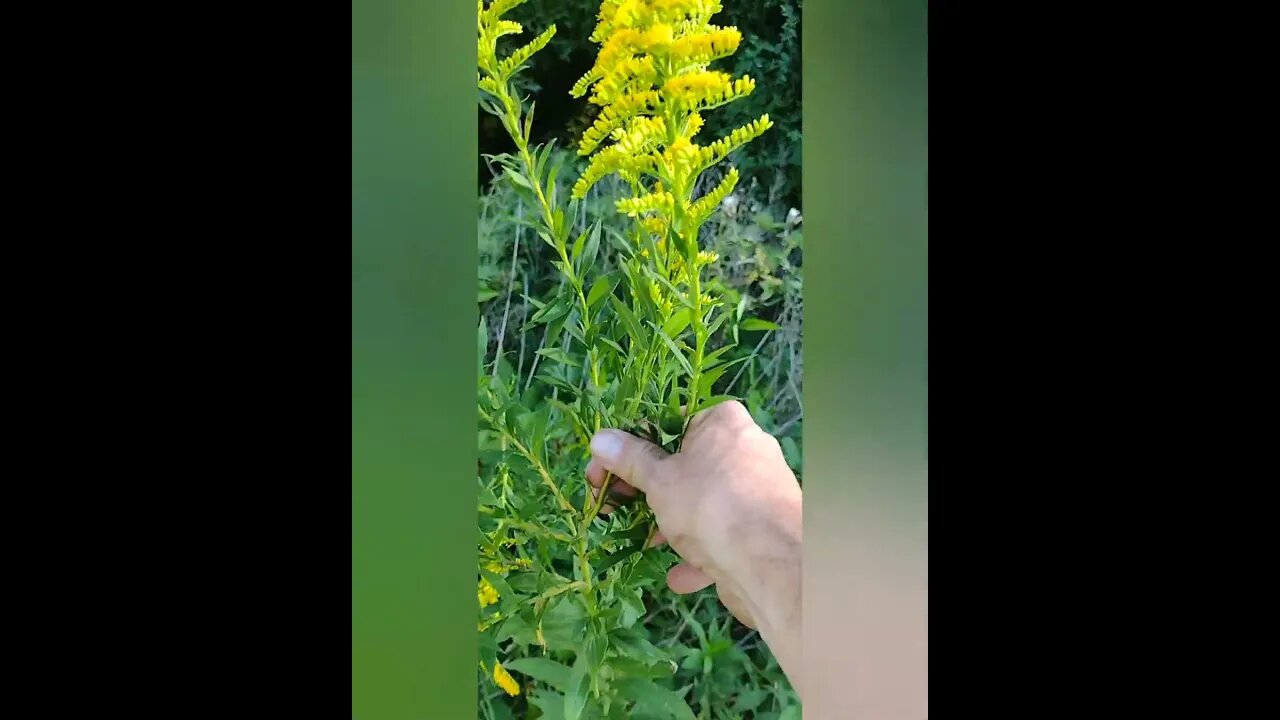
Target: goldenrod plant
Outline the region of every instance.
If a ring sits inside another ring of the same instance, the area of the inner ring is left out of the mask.
[[[535,309],[517,332],[521,344],[540,336],[530,369],[511,367],[505,324],[492,354],[489,328],[482,317],[478,335],[480,477],[478,583],[482,717],[510,716],[512,706],[532,717],[597,718],[694,717],[691,700],[710,718],[709,696],[669,683],[677,667],[672,651],[653,644],[640,621],[662,601],[670,551],[648,548],[655,528],[645,504],[614,497],[615,513],[600,515],[609,487],[593,494],[583,474],[592,435],[603,427],[623,428],[676,450],[690,415],[731,397],[712,392],[718,380],[745,356],[729,360],[747,302],[728,303],[713,278],[702,277],[718,256],[700,247],[699,231],[736,187],[737,170],[716,168],[732,153],[771,127],[767,115],[704,145],[697,140],[705,113],[754,92],[755,82],[711,69],[711,64],[734,53],[743,39],[736,29],[710,23],[722,6],[713,0],[604,0],[591,40],[600,46],[594,66],[571,90],[601,109],[576,151],[589,161],[568,194],[560,192],[560,154],[532,142],[534,107],[517,94],[513,80],[524,64],[553,38],[555,25],[504,55],[499,46],[525,29],[505,15],[524,0],[478,1],[478,84],[482,108],[502,121],[515,150],[487,158],[529,205],[529,217],[517,217],[513,269],[523,228],[530,228],[552,252],[560,290],[544,301],[523,295]],[[612,205],[633,221],[628,232],[611,231],[583,209],[590,192],[613,175],[625,190]],[[728,621],[706,629],[690,614],[708,653],[717,634],[729,635]],[[714,187],[699,194],[707,172],[719,172]],[[518,702],[514,706],[491,701],[504,696]]]

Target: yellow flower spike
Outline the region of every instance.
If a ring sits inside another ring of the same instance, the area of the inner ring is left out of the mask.
[[[498,602],[500,596],[498,592],[487,579],[482,578],[479,583],[478,590],[478,597],[481,608],[487,607]]]
[[[666,226],[662,219],[658,217],[650,216],[643,219],[641,223],[644,229],[648,232],[655,235],[665,235]],[[664,248],[664,239],[660,237],[655,244],[660,251]],[[648,251],[646,250],[642,252],[643,257],[648,257]]]
[[[643,212],[660,212],[670,214],[674,208],[674,198],[670,193],[660,192],[618,200],[616,204],[618,211],[635,218]]]
[[[714,211],[735,188],[740,176],[736,169],[731,167],[718,185],[691,205],[690,212],[695,218],[705,218],[710,216]]]
[[[686,138],[691,139],[699,133],[705,123],[700,113],[695,112],[690,114],[686,122],[686,127],[683,134]]]
[[[514,696],[519,695],[520,691],[519,685],[506,669],[499,663],[495,663],[493,674],[493,681],[510,696]]]
[[[527,0],[494,0],[490,4],[488,9],[481,11],[481,20],[493,21],[498,19],[512,9],[524,3]]]
[[[649,286],[651,299],[656,305],[661,305],[663,300],[661,289],[656,281],[651,280]]]
[[[767,115],[706,147],[691,142],[705,124],[700,111],[718,107],[752,93],[757,85],[749,76],[735,79],[728,73],[707,68],[710,62],[734,54],[743,38],[738,28],[715,26],[708,21],[722,6],[717,0],[603,0],[591,39],[600,45],[595,64],[570,90],[576,98],[590,93],[589,101],[602,106],[602,112],[580,141],[578,153],[593,158],[573,188],[573,196],[581,199],[590,187],[609,174],[618,173],[635,180],[647,177],[645,183],[662,177],[677,196],[674,203],[657,205],[660,190],[633,183],[634,197],[618,204],[619,211],[636,217],[650,211],[665,216],[684,209],[699,174],[770,127]]]

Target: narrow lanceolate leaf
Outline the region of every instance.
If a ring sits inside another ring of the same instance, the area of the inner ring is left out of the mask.
[[[709,369],[704,370],[699,382],[699,395],[708,395],[715,381],[719,379],[727,370],[738,364],[751,359],[752,356],[746,356],[727,363],[715,366]]]
[[[610,568],[619,563],[635,556],[642,552],[643,548],[641,543],[635,543],[632,546],[616,551],[594,566],[593,569],[597,577],[601,576]]]
[[[672,352],[674,356],[679,362],[686,374],[691,377],[694,373],[690,363],[673,339],[660,329],[651,323],[654,329],[662,340]]]
[[[570,258],[578,267],[582,267],[578,260],[581,256],[590,230],[585,230],[580,233],[572,245]]]
[[[691,321],[692,311],[688,308],[682,308],[673,314],[664,324],[662,329],[665,334],[672,338],[678,337],[683,330],[688,327]]]
[[[483,376],[484,359],[487,352],[488,340],[488,331],[486,318],[482,315],[480,321],[478,329],[477,344],[478,371],[477,377]]]
[[[508,169],[505,175],[511,182],[519,187],[532,191],[533,189],[532,185],[528,179],[523,174],[513,170]]]
[[[602,336],[597,339],[616,351],[620,358],[627,358],[627,352],[615,341],[607,337]]]
[[[601,221],[597,220],[593,225],[583,251],[579,267],[582,268],[583,272],[593,264],[600,244],[601,226]]]
[[[707,333],[708,337],[713,336],[729,317],[731,313],[725,312],[720,312],[715,320],[707,324]]]
[[[563,317],[569,313],[571,306],[567,300],[563,298],[558,298],[554,302],[536,313],[525,325],[526,330],[537,325],[552,322]]]
[[[638,319],[627,305],[612,294],[609,298],[613,306],[615,311],[622,319],[627,331],[634,340],[639,340],[645,337]]]
[[[587,653],[580,651],[566,681],[565,698],[565,709],[564,713],[566,720],[580,720],[586,706],[589,686],[588,667],[589,663]]]
[[[587,303],[589,308],[594,308],[596,304],[615,288],[618,282],[617,275],[601,275],[596,279],[591,287],[587,297]]]
[[[536,354],[547,358],[557,363],[565,365],[573,366],[577,364],[573,358],[561,348],[555,347],[553,348],[545,348],[538,350]]]
[[[780,326],[772,322],[757,318],[749,318],[742,323],[742,330],[752,331],[767,330],[765,331],[779,330]]]
[[[529,449],[532,454],[540,460],[545,460],[545,455],[543,451],[544,442],[552,408],[548,404],[534,414],[530,436],[530,445]]]
[[[724,402],[736,400],[738,399],[736,397],[727,395],[721,395],[708,398],[707,400],[698,404],[697,411],[701,412]]]

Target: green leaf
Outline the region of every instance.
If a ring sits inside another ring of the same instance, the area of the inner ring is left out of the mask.
[[[505,176],[518,186],[531,191],[533,190],[532,184],[530,182],[524,175],[511,169],[508,169]]]
[[[564,240],[567,239],[569,229],[565,222],[565,215],[563,209],[556,209],[553,214],[553,228],[555,231],[555,235],[558,240],[557,248],[562,248]]]
[[[523,136],[526,141],[531,137],[531,133],[532,125],[536,103],[531,103],[528,112],[525,116],[524,121],[524,132]]]
[[[766,330],[764,331],[779,330],[780,326],[772,322],[757,318],[749,318],[743,322],[741,326],[743,330],[751,331]]]
[[[586,706],[589,686],[588,667],[589,663],[588,654],[584,651],[580,651],[566,681],[564,715],[566,720],[579,720]]]
[[[510,671],[518,672],[546,684],[554,689],[564,692],[568,686],[571,669],[562,664],[543,657],[528,657],[518,659],[505,664],[504,667]]]
[[[479,303],[485,303],[501,294],[497,291],[492,289],[484,288],[478,290],[477,301]]]
[[[562,296],[556,298],[533,315],[526,324],[526,328],[551,321],[568,313],[570,308],[568,303],[565,298]]]
[[[565,703],[564,696],[558,693],[536,692],[529,695],[529,702],[542,711],[539,720],[563,720]]]
[[[488,331],[486,318],[482,315],[479,323],[477,339],[477,356],[478,364],[477,379],[484,375],[484,359],[487,352],[488,342]]]
[[[627,628],[633,626],[645,613],[645,606],[638,590],[634,588],[624,588],[617,591],[616,596],[622,605],[622,613],[619,623],[621,627]]]
[[[735,697],[733,705],[733,710],[738,713],[754,712],[764,701],[769,696],[764,690],[757,688],[751,688],[751,689],[741,692]]]
[[[565,595],[559,595],[549,601],[548,607],[542,616],[542,626],[548,650],[555,651],[576,649],[580,646],[585,628],[585,617],[583,609],[579,604],[565,599]]]
[[[801,464],[801,455],[800,450],[795,440],[791,437],[787,436],[780,439],[780,445],[785,459],[790,467],[794,470],[798,469]]]
[[[572,367],[577,366],[578,363],[567,353],[562,349],[557,347],[539,349],[536,354],[547,358],[555,362]]]
[[[707,325],[707,336],[710,337],[714,335],[725,322],[728,318],[730,314],[727,312],[721,312],[716,319]]]
[[[643,663],[665,662],[669,666],[670,660],[668,655],[654,645],[643,635],[633,629],[615,629],[610,634],[610,645],[619,651],[621,655]]]
[[[601,575],[610,568],[615,565],[632,557],[643,550],[639,544],[635,544],[630,547],[617,551],[608,556],[601,562],[593,566],[593,571],[597,577]]]
[[[560,344],[562,339],[562,333],[566,325],[572,319],[576,319],[576,313],[571,311],[558,318],[547,323],[547,335],[548,341],[556,344]],[[573,323],[570,327],[577,324]]]
[[[784,709],[778,717],[778,720],[801,720],[801,710],[798,706],[792,705]]]
[[[616,230],[610,227],[605,227],[606,236],[609,241],[618,252],[627,255],[631,254],[634,250],[626,238]]]
[[[721,395],[709,398],[705,401],[698,404],[697,409],[698,412],[702,412],[724,402],[736,400],[739,398],[727,395]]]
[[[592,308],[607,294],[612,293],[618,282],[618,278],[613,275],[602,275],[597,278],[592,285],[586,298],[588,307]]]
[[[583,251],[579,267],[584,269],[589,267],[593,264],[600,244],[601,226],[601,221],[597,220],[593,225],[591,229],[589,238]]]
[[[720,356],[731,350],[737,346],[731,345],[726,345],[704,356],[704,369],[714,367],[716,362]]]
[[[621,358],[625,358],[627,355],[626,351],[616,342],[610,338],[601,336],[598,340],[615,350]]]
[[[531,429],[530,442],[528,449],[540,460],[544,460],[544,445],[547,428],[552,408],[549,404],[545,404],[542,409],[534,413]]]
[[[692,311],[688,308],[682,308],[673,314],[663,325],[663,332],[671,338],[676,338],[691,323]]]
[[[584,230],[577,238],[573,244],[570,257],[573,262],[579,267],[583,266],[578,262],[578,258],[582,255],[583,249],[588,236],[588,230]]]
[[[651,680],[639,678],[624,678],[617,683],[620,691],[624,696],[636,700],[636,710],[642,710],[675,720],[695,720],[695,716],[685,700],[673,691],[659,686]]]
[[[692,377],[693,371],[691,364],[674,341],[665,332],[653,325],[654,329],[658,332],[659,336],[672,352],[675,358],[677,359],[687,375]]]
[[[501,598],[505,599],[516,594],[502,576],[491,572],[486,569],[480,569],[478,573],[485,579],[498,591]]]
[[[479,487],[478,498],[478,502],[481,507],[491,507],[496,506],[500,503],[497,498],[489,487],[482,485]]]
[[[643,331],[639,321],[633,312],[626,305],[614,295],[610,295],[609,298],[617,314],[622,319],[628,333],[631,335],[633,342],[640,341],[647,336]]]
[[[618,676],[623,676],[656,679],[670,677],[675,669],[671,664],[662,662],[654,663],[645,663],[627,658],[615,657],[610,659],[610,665]]]
[[[727,370],[740,363],[750,359],[752,356],[746,356],[724,364],[712,367],[704,370],[699,382],[699,394],[704,395],[709,394],[715,381],[719,379]]]

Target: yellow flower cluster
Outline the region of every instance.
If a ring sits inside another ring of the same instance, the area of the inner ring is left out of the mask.
[[[510,696],[515,696],[520,693],[520,689],[519,685],[506,669],[499,663],[495,663],[493,673],[493,681]]]
[[[480,70],[478,82],[480,89],[499,96],[498,87],[506,83],[531,56],[546,46],[555,35],[556,29],[554,25],[549,27],[532,41],[514,51],[506,58],[498,59],[496,49],[498,39],[504,36],[523,33],[524,29],[519,23],[502,19],[503,14],[527,0],[495,0],[485,9],[482,0],[478,0],[477,16],[478,20],[478,66]]]
[[[594,65],[573,87],[570,94],[579,98],[591,91],[589,100],[603,108],[579,144],[579,153],[592,159],[572,190],[573,198],[582,199],[595,183],[615,172],[636,186],[635,196],[617,202],[618,211],[639,219],[645,230],[658,235],[673,230],[684,237],[706,219],[735,187],[739,176],[731,169],[719,185],[699,199],[692,197],[698,175],[771,127],[767,114],[704,147],[693,140],[705,123],[700,113],[752,94],[757,84],[749,76],[735,79],[727,73],[708,69],[709,62],[731,55],[740,46],[742,35],[736,28],[711,25],[710,18],[722,8],[717,0],[603,0],[592,40],[601,46]]]
[[[481,578],[478,587],[478,597],[481,608],[487,607],[498,602],[500,595],[496,589],[487,579]]]
[[[486,569],[495,574],[504,575],[514,570],[531,568],[532,562],[526,558],[519,558],[507,564],[497,560],[492,560],[486,565]]]
[[[616,206],[619,211],[631,217],[635,217],[644,212],[654,212],[666,214],[673,212],[675,200],[670,192],[655,192],[634,197],[621,199],[616,202]]]
[[[736,168],[731,167],[717,186],[705,194],[691,205],[690,214],[697,218],[704,218],[709,216],[735,188],[739,178]]]
[[[755,81],[745,76],[734,81],[727,73],[708,71],[687,73],[667,80],[662,89],[662,97],[669,103],[684,111],[715,108],[748,95],[755,90]]]
[[[650,298],[655,305],[661,308],[664,316],[670,316],[674,309],[674,304],[672,300],[661,288],[656,281],[651,281],[649,286],[650,292]]]

